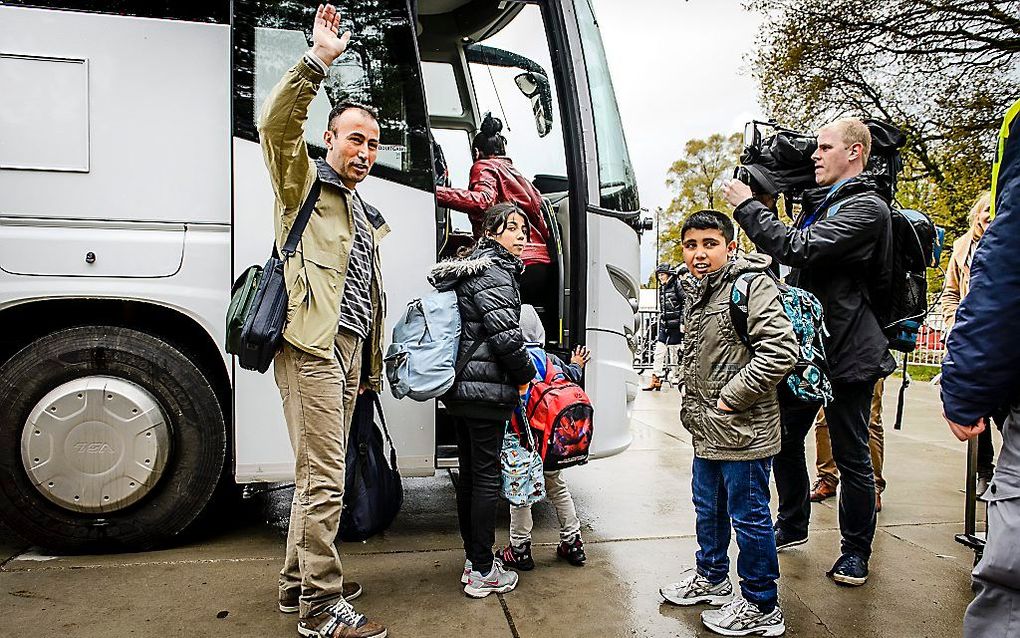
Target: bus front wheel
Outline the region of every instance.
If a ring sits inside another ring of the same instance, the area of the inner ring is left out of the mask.
[[[96,551],[102,549],[145,549],[167,542],[194,521],[210,501],[220,479],[226,456],[226,423],[212,385],[186,355],[158,337],[124,327],[86,326],[60,330],[36,339],[0,366],[0,511],[0,516],[16,533],[45,548],[66,552]]]

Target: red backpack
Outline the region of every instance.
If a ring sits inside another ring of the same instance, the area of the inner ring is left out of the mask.
[[[528,421],[531,427],[536,433],[536,443],[540,455],[544,461],[545,470],[552,471],[587,463],[593,430],[593,409],[590,399],[581,387],[569,379],[564,372],[557,370],[550,359],[546,356],[544,374],[541,380],[532,382],[526,406]],[[520,431],[517,412],[513,418],[515,430]]]

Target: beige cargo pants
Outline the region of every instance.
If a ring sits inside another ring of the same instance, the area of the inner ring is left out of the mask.
[[[274,361],[275,376],[283,402],[284,413],[295,458],[295,488],[288,531],[285,562],[280,574],[279,585],[281,595],[300,589],[300,616],[305,617],[338,600],[342,596],[343,574],[341,562],[335,543],[343,503],[346,445],[360,381],[362,338],[341,329],[336,336],[334,359],[324,359],[300,350],[285,342]]]

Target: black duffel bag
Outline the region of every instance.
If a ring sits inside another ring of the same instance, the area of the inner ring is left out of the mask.
[[[321,182],[316,178],[307,197],[300,210],[281,250],[282,258],[278,255],[274,242],[273,253],[259,272],[252,272],[257,266],[248,268],[233,288],[227,320],[228,331],[227,342],[229,349],[236,342],[238,362],[243,369],[265,373],[279,349],[287,313],[288,299],[284,276],[284,264],[295,252],[321,191]],[[229,313],[246,310],[243,322],[239,322]],[[230,333],[230,326],[241,324],[240,334],[233,338]]]
[[[388,528],[401,508],[403,497],[401,478],[398,470],[396,453],[386,425],[378,395],[373,391],[367,390],[357,397],[347,445],[343,508],[339,526],[340,538],[345,541],[362,541]],[[386,455],[383,434],[390,449]],[[378,412],[380,428],[376,426],[375,416]]]

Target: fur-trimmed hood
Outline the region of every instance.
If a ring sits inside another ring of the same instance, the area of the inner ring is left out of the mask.
[[[498,265],[517,277],[524,271],[524,265],[520,258],[513,255],[501,245],[487,238],[482,238],[473,252],[466,257],[449,259],[438,262],[430,271],[426,279],[438,290],[450,290],[462,278],[481,274],[491,266]]]

